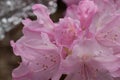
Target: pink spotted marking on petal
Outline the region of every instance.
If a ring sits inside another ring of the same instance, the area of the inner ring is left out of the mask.
[[[98,32],[96,36],[97,41],[103,45],[106,46],[111,47],[109,46],[113,47],[120,46],[120,27],[119,23],[120,19],[120,15],[115,15],[113,19],[114,20],[112,20],[106,25],[105,26],[105,27]]]

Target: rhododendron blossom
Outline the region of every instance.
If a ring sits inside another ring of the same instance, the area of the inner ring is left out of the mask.
[[[48,9],[43,5],[39,4],[34,5],[32,9],[33,9],[34,14],[37,16],[37,20],[31,21],[33,20],[27,19],[26,19],[22,21],[24,25],[23,32],[24,35],[19,40],[15,42],[11,40],[11,45],[15,54],[16,55],[21,57],[22,61],[19,66],[19,67],[13,70],[12,75],[13,80],[60,80],[60,79],[65,73],[66,77],[65,76],[64,80],[120,80],[120,12],[119,8],[120,2],[116,0],[74,0],[68,0],[64,0],[65,3],[66,1],[67,7],[66,13],[64,17],[65,18],[61,18],[58,23],[54,23],[50,18]]]

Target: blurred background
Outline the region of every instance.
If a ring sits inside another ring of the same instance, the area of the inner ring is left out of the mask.
[[[50,18],[51,16],[51,19],[55,22],[57,22],[59,18],[63,17],[64,12],[66,8],[66,5],[60,0],[56,1],[58,0],[0,0],[0,6],[1,4],[0,11],[0,80],[12,80],[12,78],[11,74],[12,70],[18,66],[21,61],[21,58],[17,56],[15,56],[9,43],[11,39],[15,41],[19,39],[22,35],[22,30],[23,24],[22,26],[21,20],[27,17],[31,18],[32,20],[36,19],[35,15],[32,13],[31,6],[36,3],[41,3],[47,6],[49,9],[51,13]]]

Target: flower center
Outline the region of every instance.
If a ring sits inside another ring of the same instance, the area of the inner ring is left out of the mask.
[[[92,55],[88,54],[83,54],[81,57],[81,61],[84,62],[88,62],[92,57]]]

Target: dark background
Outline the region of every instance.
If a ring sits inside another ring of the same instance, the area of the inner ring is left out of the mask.
[[[22,35],[22,28],[23,26],[21,22],[19,25],[18,25],[13,29],[5,34],[7,36],[2,40],[0,40],[0,80],[12,80],[12,75],[11,77],[12,70],[18,66],[19,66],[20,61],[21,63],[21,58],[17,56],[15,56],[12,50],[12,48],[9,43],[10,43],[10,40],[14,40],[15,41],[19,39]],[[57,2],[58,6],[56,13],[52,14],[51,17],[54,22],[57,22],[60,17],[63,17],[64,12],[66,8],[65,4],[60,1],[62,0],[58,0]],[[35,17],[30,17],[31,19],[35,19]]]

